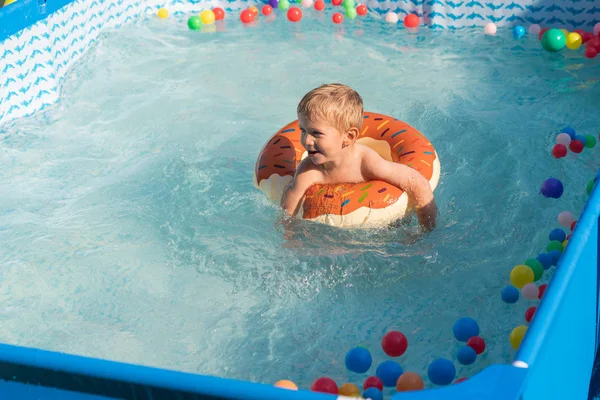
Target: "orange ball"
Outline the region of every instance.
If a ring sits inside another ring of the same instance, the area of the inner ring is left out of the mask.
[[[288,380],[279,380],[273,385],[276,387],[292,390],[298,390],[298,388],[296,384]]]
[[[253,13],[254,17],[258,16],[259,15],[259,11],[256,6],[252,6],[248,8],[250,9],[249,10]]]
[[[270,15],[272,12],[273,11],[271,6],[269,5],[264,5],[262,8],[262,14],[266,16]]]
[[[362,5],[357,6],[356,10],[358,15],[362,16],[366,15],[368,10],[366,6],[364,4],[360,4]]]
[[[417,15],[413,14],[408,14],[404,19],[404,25],[408,28],[414,28],[418,27],[419,23],[419,18]]]
[[[358,386],[354,384],[350,383],[344,383],[343,385],[339,387],[339,391],[338,394],[343,396],[352,397],[360,397],[361,393],[361,392]]]
[[[244,23],[249,23],[253,21],[254,19],[254,15],[251,10],[247,9],[246,9],[242,11],[240,15],[240,20]]]
[[[225,16],[225,13],[223,9],[219,7],[216,7],[212,9],[212,10],[215,16],[215,20],[223,20]]]
[[[315,1],[314,6],[315,10],[320,11],[321,11],[325,8],[325,4],[324,1],[320,0],[316,0],[318,1]]]
[[[421,377],[417,374],[413,372],[404,372],[398,379],[396,384],[396,388],[398,392],[410,391],[423,390],[424,388],[424,383]]]

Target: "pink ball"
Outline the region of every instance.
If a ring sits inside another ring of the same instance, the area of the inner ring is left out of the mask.
[[[301,5],[305,8],[310,8],[313,4],[313,0],[302,0]]]
[[[598,23],[596,23],[593,28],[593,34],[595,35],[599,35],[600,33],[600,22]]]
[[[570,227],[571,225],[575,220],[575,219],[572,213],[568,211],[564,211],[559,214],[557,219],[559,223],[561,226]]]
[[[386,22],[395,24],[396,23],[398,22],[398,18],[399,19],[397,14],[393,12],[388,12],[385,17]]]
[[[559,133],[556,138],[556,142],[557,144],[561,144],[567,146],[569,145],[571,141],[571,137],[566,133]]]
[[[541,29],[540,25],[536,24],[532,24],[529,28],[528,30],[530,34],[535,35],[537,36],[541,30]]]
[[[538,299],[539,291],[538,287],[533,283],[530,283],[525,285],[522,289],[522,293],[525,298],[529,300],[536,300]]]
[[[488,35],[495,35],[497,31],[497,28],[495,24],[491,22],[487,24],[486,24],[484,28],[484,33]]]

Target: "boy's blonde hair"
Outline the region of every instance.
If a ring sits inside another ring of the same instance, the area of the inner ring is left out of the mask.
[[[297,113],[302,115],[311,120],[321,119],[327,121],[342,133],[355,126],[358,130],[362,129],[364,114],[362,98],[356,91],[345,85],[337,83],[332,84],[324,84],[308,92],[301,100],[297,108]]]

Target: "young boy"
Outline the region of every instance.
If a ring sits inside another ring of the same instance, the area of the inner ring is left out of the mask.
[[[383,180],[405,191],[409,198],[423,229],[428,231],[434,228],[437,211],[434,197],[428,181],[419,173],[410,167],[385,160],[378,153],[364,145],[355,143],[363,123],[363,104],[361,96],[348,86],[340,84],[326,84],[312,90],[304,96],[297,107],[297,111],[301,133],[301,142],[309,155],[299,163],[295,176],[285,189],[281,201],[281,207],[291,215],[296,215],[300,203],[307,189],[314,184],[356,183],[374,180]]]

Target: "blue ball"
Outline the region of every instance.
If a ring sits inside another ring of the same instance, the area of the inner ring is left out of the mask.
[[[510,286],[507,286],[502,290],[501,295],[503,301],[509,304],[513,304],[517,302],[519,298],[519,290],[513,286],[509,285]]]
[[[514,39],[518,39],[522,38],[525,34],[525,28],[522,26],[518,25],[513,28],[513,35]]]
[[[360,347],[356,347],[347,352],[345,359],[345,364],[347,369],[353,372],[358,373],[364,373],[371,367],[372,361],[372,357],[370,353],[367,349]]]
[[[549,178],[545,180],[541,188],[541,192],[546,198],[550,197],[551,198],[560,198],[563,193],[563,186],[559,179],[553,178]]]
[[[460,348],[457,352],[457,359],[461,364],[465,365],[469,365],[474,363],[476,359],[477,356],[475,351],[472,347],[468,346],[465,346]]]
[[[428,370],[428,376],[431,382],[437,385],[447,385],[451,383],[455,377],[456,371],[454,364],[449,360],[442,358],[440,358],[435,360],[429,365]]]
[[[551,251],[547,253],[553,258],[553,265],[557,265],[558,262],[562,255],[562,254],[563,253],[558,250],[551,250]]]
[[[376,375],[382,382],[384,386],[389,387],[395,387],[397,382],[398,378],[402,375],[403,371],[401,367],[398,363],[394,361],[389,360],[381,363],[378,367],[376,371]]]
[[[569,134],[572,140],[575,139],[576,133],[574,129],[572,127],[568,126],[564,128],[560,131]]]
[[[541,263],[544,269],[544,270],[548,270],[553,264],[554,258],[553,260],[553,256],[548,253],[542,253],[537,256],[537,260]]]
[[[555,240],[560,242],[562,243],[566,238],[566,234],[562,229],[558,228],[556,228],[551,231],[549,235],[549,240],[551,241]]]
[[[579,140],[580,141],[585,145],[586,141],[584,136],[582,135],[575,135],[575,140]]]
[[[478,336],[479,332],[479,327],[476,321],[468,317],[464,317],[457,320],[454,324],[453,329],[454,335],[458,341],[466,342],[469,339],[474,336]]]
[[[381,400],[383,399],[383,395],[381,391],[377,388],[373,387],[367,389],[363,392],[362,396],[364,399]]]

